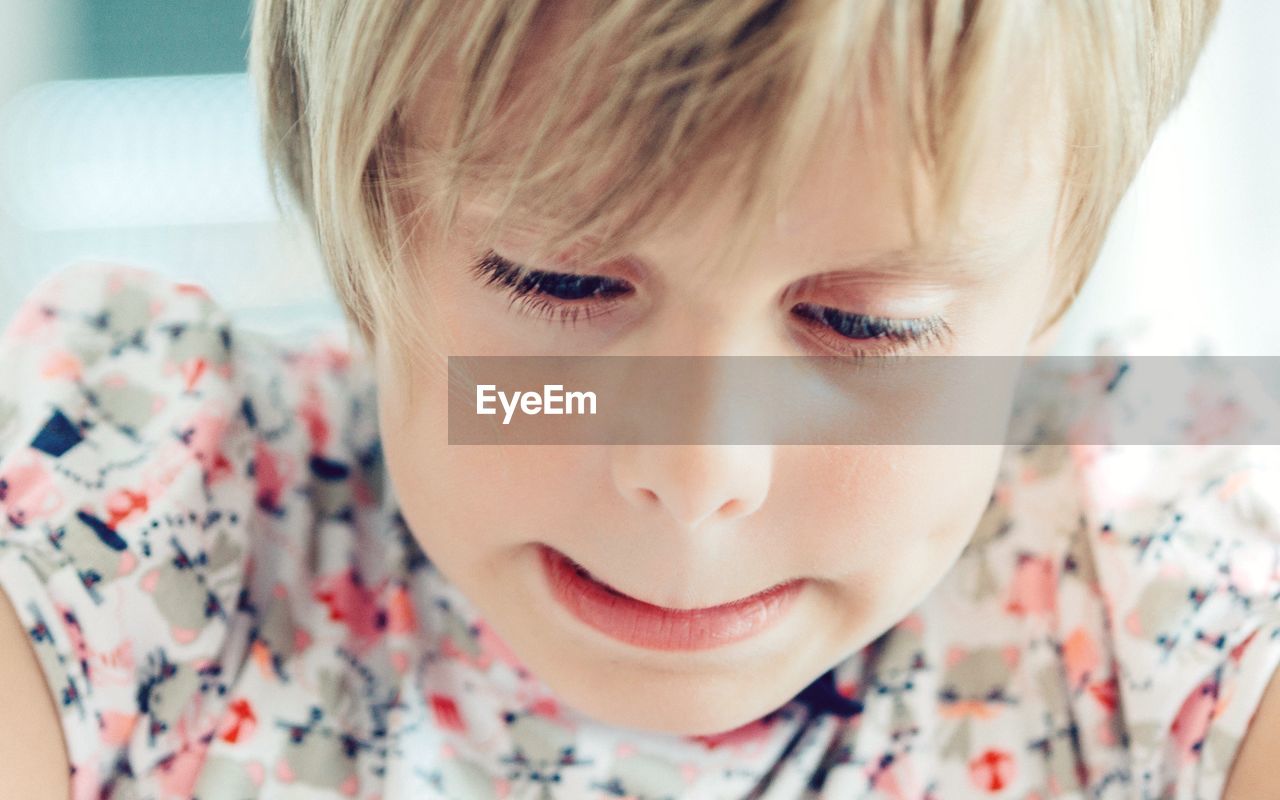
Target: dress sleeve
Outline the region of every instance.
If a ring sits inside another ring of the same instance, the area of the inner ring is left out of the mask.
[[[1140,797],[1219,798],[1264,691],[1280,663],[1280,445],[1220,446],[1181,445],[1102,448],[1091,454],[1092,529],[1102,594],[1107,606],[1119,670],[1119,689],[1135,786],[1141,787]]]
[[[244,583],[246,515],[241,498],[252,497],[247,472],[252,445],[238,403],[235,341],[226,315],[197,287],[174,283],[147,271],[107,264],[77,264],[47,280],[32,293],[0,338],[0,581],[29,636],[61,717],[75,798],[108,796],[142,774],[155,775],[165,797],[187,796],[213,732],[225,689],[220,678],[240,656],[228,633]]]

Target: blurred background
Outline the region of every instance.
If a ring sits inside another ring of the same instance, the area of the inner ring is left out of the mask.
[[[266,329],[293,329],[339,321],[341,315],[323,280],[318,253],[299,220],[281,218],[271,199],[265,164],[259,151],[256,112],[246,70],[252,0],[0,0],[0,325],[8,319],[24,295],[44,276],[66,264],[83,259],[125,262],[203,285],[245,324]]]
[[[318,254],[301,224],[273,207],[258,143],[252,92],[245,72],[251,0],[0,0],[0,327],[35,283],[60,266],[83,259],[130,263],[203,285],[246,326],[291,330],[337,322],[339,313],[322,278]],[[1175,354],[1207,347],[1223,355],[1279,355],[1280,345],[1280,50],[1273,39],[1280,28],[1280,4],[1269,0],[1227,0],[1185,102],[1162,132],[1117,217],[1100,261],[1063,329],[1058,352],[1088,353],[1101,332],[1135,338],[1129,352]]]

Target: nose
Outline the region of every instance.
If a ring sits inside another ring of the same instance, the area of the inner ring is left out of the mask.
[[[638,509],[663,511],[685,528],[694,529],[710,518],[725,521],[749,515],[762,505],[770,487],[773,460],[772,445],[611,445],[612,477],[620,493]]]

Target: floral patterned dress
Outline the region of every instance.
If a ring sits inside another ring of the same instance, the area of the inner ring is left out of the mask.
[[[76,798],[465,798],[1217,798],[1253,712],[1280,658],[1280,460],[1275,446],[1009,446],[987,513],[953,570],[911,614],[768,716],[717,737],[659,735],[604,726],[574,711],[524,668],[466,599],[441,576],[407,530],[383,472],[371,375],[338,332],[295,345],[239,328],[202,289],[123,266],[84,263],[64,270],[35,291],[0,339],[0,584],[21,616],[61,717]]]

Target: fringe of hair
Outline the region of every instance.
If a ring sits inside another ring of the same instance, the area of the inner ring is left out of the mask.
[[[257,0],[249,60],[262,112],[262,138],[278,202],[287,191],[309,219],[337,297],[365,346],[388,334],[405,358],[436,349],[431,299],[415,292],[408,248],[415,235],[446,236],[456,223],[463,194],[494,198],[496,213],[484,236],[490,240],[515,218],[544,221],[538,255],[548,256],[576,244],[585,258],[609,258],[683,208],[702,177],[721,190],[730,174],[743,178],[738,231],[721,251],[723,264],[733,264],[793,188],[821,131],[833,115],[852,110],[869,123],[873,104],[890,110],[874,123],[892,125],[902,164],[919,158],[937,184],[936,218],[944,228],[956,221],[978,147],[1003,123],[1016,91],[1060,92],[1068,119],[1064,181],[1057,227],[1061,300],[1046,326],[1067,310],[1095,262],[1111,217],[1161,125],[1183,94],[1221,0],[1047,0],[1036,4],[1003,0],[601,0],[586,3],[580,30],[536,70],[537,80],[515,93],[518,75],[528,84],[530,49],[544,43],[565,4],[543,0]],[[519,153],[504,152],[498,143],[516,113],[530,114]],[[451,98],[423,96],[424,82],[444,66],[453,78]],[[443,134],[428,143],[416,134],[427,124]],[[916,207],[909,180],[902,182],[908,210]]]

